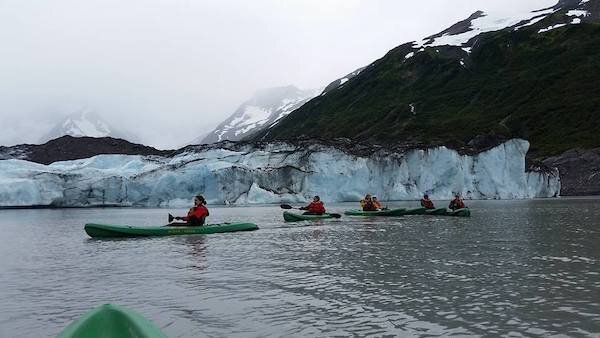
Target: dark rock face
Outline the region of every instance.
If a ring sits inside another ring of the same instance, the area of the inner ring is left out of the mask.
[[[596,148],[589,150],[580,150],[578,149],[570,150],[560,155],[549,158],[543,161],[543,164],[552,167],[556,167],[559,169],[562,187],[561,191],[561,195],[566,196],[600,195],[600,148]]]
[[[40,145],[19,145],[12,147],[0,147],[0,160],[4,159],[17,158],[43,164],[48,164],[59,161],[81,159],[103,154],[151,155],[156,155],[167,156],[173,151],[163,151],[150,147],[138,144],[131,143],[127,141],[108,137],[101,138],[64,136]]]

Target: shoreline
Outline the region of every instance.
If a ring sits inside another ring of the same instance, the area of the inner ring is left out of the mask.
[[[129,205],[107,204],[106,205],[72,206],[33,205],[29,206],[0,206],[0,210],[15,210],[58,209],[114,209],[119,208],[142,209],[184,209],[188,206],[139,206]],[[589,200],[600,199],[600,195],[584,195],[580,196],[565,196],[541,198],[523,199],[465,199],[465,201],[504,201],[508,202],[513,201],[526,201],[549,200]],[[278,206],[280,203],[260,203],[258,204],[211,204],[212,207],[222,207],[233,208]],[[380,201],[384,203],[418,202],[420,200],[393,200],[391,201]],[[357,203],[360,201],[343,201],[341,202],[331,202],[327,205],[333,205],[341,203]],[[450,200],[440,199],[443,203]],[[301,203],[290,203],[300,205]],[[280,202],[284,204],[288,202]]]

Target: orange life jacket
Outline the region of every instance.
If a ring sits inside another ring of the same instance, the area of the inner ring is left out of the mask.
[[[361,203],[363,211],[377,211],[377,208],[375,204],[371,201],[362,200]]]
[[[451,201],[449,208],[453,210],[462,209],[466,207],[462,199],[459,198],[455,198],[455,199]]]

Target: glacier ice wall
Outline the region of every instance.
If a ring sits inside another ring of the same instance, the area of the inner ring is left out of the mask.
[[[0,206],[22,206],[41,205],[66,206],[116,205],[181,207],[189,205],[194,194],[203,193],[211,204],[233,203],[240,204],[294,202],[303,202],[318,193],[325,202],[357,201],[367,192],[377,195],[381,200],[401,200],[418,199],[426,192],[435,199],[449,199],[453,192],[460,192],[467,199],[516,199],[557,196],[560,191],[559,171],[526,171],[525,157],[530,144],[524,140],[514,139],[474,156],[462,155],[445,147],[395,153],[379,150],[370,155],[357,155],[329,146],[317,144],[302,147],[287,143],[271,143],[263,146],[243,145],[232,149],[214,148],[187,151],[172,157],[125,155],[100,155],[88,159],[58,162],[48,165],[13,159],[0,161]]]

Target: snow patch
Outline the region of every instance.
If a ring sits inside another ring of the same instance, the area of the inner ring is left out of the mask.
[[[413,52],[408,53],[405,57],[405,60],[410,58],[414,56],[416,54]]]
[[[545,28],[539,30],[538,33],[544,33],[552,30],[558,28],[565,26],[567,25],[565,24],[558,24]]]
[[[441,36],[436,38],[431,42],[428,40],[424,40],[414,43],[415,48],[423,46],[439,46],[446,45],[461,46],[465,44],[473,38],[483,33],[496,31],[511,27],[523,21],[528,21],[541,15],[547,15],[553,13],[554,9],[549,9],[544,11],[516,13],[508,17],[507,16],[495,13],[486,13],[482,16],[472,20],[469,31],[459,34],[452,35],[447,33]]]
[[[571,16],[582,17],[580,16],[586,17],[590,15],[590,14],[588,11],[584,10],[571,10],[567,12],[567,16]]]
[[[544,15],[537,18],[535,18],[526,23],[519,26],[515,27],[515,30],[518,30],[525,27],[531,26],[539,22],[547,17],[548,16]]]

